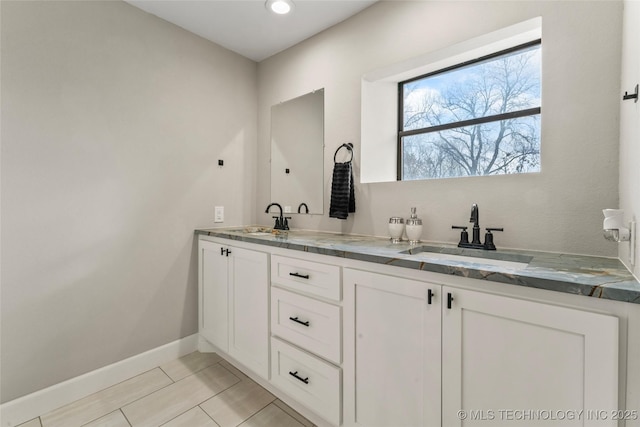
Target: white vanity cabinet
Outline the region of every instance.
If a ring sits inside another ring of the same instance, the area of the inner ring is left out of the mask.
[[[342,371],[340,365],[342,358],[342,343],[341,270],[340,266],[317,262],[311,260],[275,255],[271,256],[271,383],[333,425],[340,425],[342,416]]]
[[[419,426],[520,425],[618,425],[613,419],[595,421],[587,419],[587,410],[610,411],[618,407],[618,318],[612,316],[386,275],[344,268],[344,323],[345,359],[344,363],[345,425],[411,427]],[[583,411],[583,416],[572,419],[531,419],[550,415],[554,411]]]
[[[636,306],[535,289],[385,265],[370,262],[207,236],[199,239],[200,332],[203,339],[244,367],[251,377],[320,426],[400,427],[511,426],[618,426],[614,411],[635,401],[624,381],[639,372],[635,360],[640,353],[640,341],[632,336],[640,314]]]
[[[201,336],[221,350],[228,353],[228,333],[229,329],[228,308],[229,285],[228,258],[224,256],[224,245],[200,239],[198,243],[199,255],[198,272],[199,292],[199,332]]]
[[[476,411],[475,420],[468,418],[464,425],[487,425],[486,417],[494,416],[493,425],[533,425],[572,426],[595,425],[618,426],[617,422],[611,414],[618,406],[618,318],[597,313],[444,286],[442,290],[442,372],[443,426],[462,425],[458,412],[462,410],[471,417],[472,411]],[[527,419],[518,420],[515,413],[497,411],[532,410],[568,412],[584,410],[582,417],[573,419]],[[605,420],[590,419],[589,411],[604,411],[610,416]],[[449,307],[449,297],[453,298]]]
[[[440,341],[441,331],[440,286],[386,275],[344,269],[344,305],[345,309],[344,330],[345,359],[344,363],[345,425],[399,427],[435,426],[440,425],[441,395]]]
[[[220,350],[227,353],[265,379],[269,378],[269,259],[268,253],[231,246],[224,240],[207,240],[199,239],[199,273],[200,335]]]

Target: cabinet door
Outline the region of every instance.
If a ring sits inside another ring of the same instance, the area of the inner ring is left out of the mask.
[[[227,267],[228,259],[221,251],[223,245],[199,239],[199,294],[200,332],[202,336],[221,350],[228,352],[228,271]]]
[[[542,425],[546,426],[599,425],[617,425],[615,420],[598,421],[587,411],[609,411],[618,407],[618,319],[614,317],[528,301],[443,287],[443,372],[443,426],[493,425],[518,426]],[[450,293],[453,299],[450,310],[445,300]],[[466,420],[461,422],[459,410],[465,411]],[[580,417],[573,411],[583,411]]]
[[[229,354],[267,380],[269,372],[269,326],[268,263],[268,255],[265,253],[242,249],[234,247],[229,247],[230,296],[229,300],[230,320]]]
[[[437,426],[441,424],[441,373],[441,327],[440,286],[386,275],[345,269],[344,274],[344,337],[345,354],[344,369],[345,425],[400,427]],[[429,290],[435,294],[429,303]]]

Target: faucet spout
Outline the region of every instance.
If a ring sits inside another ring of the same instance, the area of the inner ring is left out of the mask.
[[[474,223],[474,227],[479,227],[479,210],[477,204],[473,203],[472,206],[471,211],[470,222]]]
[[[279,207],[280,213],[281,218],[283,215],[283,211],[282,206],[278,203],[270,203],[267,207],[265,211],[265,213],[269,213],[270,208],[273,206]]]
[[[275,206],[279,208],[279,217],[274,217],[275,219],[275,224],[273,228],[277,230],[286,230],[288,229],[288,225],[286,225],[286,221],[284,217],[283,216],[283,210],[281,205],[277,203],[270,203],[267,207],[265,211],[265,213],[269,213],[270,207]]]
[[[477,246],[481,246],[482,244],[480,240],[479,212],[478,204],[472,204],[470,220],[474,225],[472,231],[472,236],[473,236],[471,244]]]

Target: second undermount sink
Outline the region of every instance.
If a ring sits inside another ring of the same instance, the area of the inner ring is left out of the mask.
[[[528,255],[509,253],[468,249],[454,249],[425,246],[410,249],[401,253],[411,255],[413,258],[426,261],[432,260],[437,261],[450,261],[453,263],[465,263],[483,266],[493,266],[500,267],[512,270],[520,270],[526,268],[533,257]]]

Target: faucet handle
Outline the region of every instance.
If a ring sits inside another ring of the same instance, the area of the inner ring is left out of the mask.
[[[492,231],[497,231],[502,232],[505,230],[501,227],[502,228],[491,228],[490,227],[486,228],[486,232],[485,236],[484,249],[487,250],[496,250],[496,247],[493,241],[493,236]]]
[[[464,245],[468,245],[469,243],[468,237],[467,226],[452,226],[452,229],[460,229],[462,230],[460,234],[460,241],[458,244],[459,247],[462,247]]]
[[[282,225],[282,230],[289,230],[288,220],[293,218],[291,217],[284,217]]]
[[[279,218],[281,218],[278,216],[271,217],[275,219],[275,224],[273,228],[277,230],[281,229],[281,226]]]

